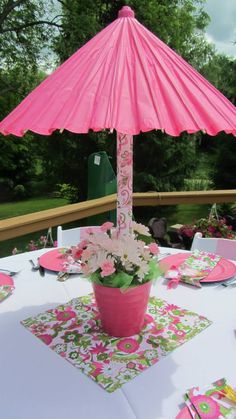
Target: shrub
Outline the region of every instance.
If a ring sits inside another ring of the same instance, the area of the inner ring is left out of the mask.
[[[55,193],[54,192],[55,197],[67,199],[69,202],[70,203],[75,203],[79,201],[78,191],[77,187],[74,186],[70,184],[62,183],[64,184],[57,184],[57,189]]]

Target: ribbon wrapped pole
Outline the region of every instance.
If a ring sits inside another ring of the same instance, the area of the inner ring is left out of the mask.
[[[117,226],[119,235],[128,235],[132,233],[132,200],[133,178],[133,136],[128,134],[117,133]]]

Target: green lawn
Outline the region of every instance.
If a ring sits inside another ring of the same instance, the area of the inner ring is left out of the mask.
[[[210,203],[206,205],[177,205],[175,210],[166,217],[168,221],[168,225],[179,224],[190,224],[194,223],[197,219],[205,217],[207,217],[211,208],[211,207]]]
[[[27,200],[16,202],[4,203],[0,204],[0,219],[5,219],[26,214],[44,210],[61,206],[69,204],[67,200],[59,198],[50,198],[46,197],[44,198],[35,198]],[[30,240],[37,240],[42,235],[47,235],[47,230],[41,231],[1,242],[0,243],[0,258],[11,254],[14,247],[20,250],[25,251],[26,247]],[[56,241],[56,232],[54,227],[53,232],[53,237]]]
[[[57,207],[69,204],[66,199],[58,198],[35,198],[31,199],[17,202],[12,202],[4,203],[0,204],[0,219],[4,219],[22,215]]]

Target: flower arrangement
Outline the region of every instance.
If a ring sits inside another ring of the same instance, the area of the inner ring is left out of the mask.
[[[139,285],[157,278],[161,273],[156,256],[159,252],[158,244],[152,241],[148,228],[138,223],[133,222],[133,234],[129,236],[118,236],[117,231],[111,222],[106,222],[101,226],[99,231],[93,231],[93,229],[88,229],[86,239],[66,251],[66,259],[65,266],[71,266],[79,264],[84,275],[89,277],[92,282],[108,287],[119,288],[125,289],[129,287]]]
[[[209,216],[208,218],[202,218],[198,220],[195,224],[191,225],[185,225],[180,228],[180,234],[184,237],[191,239],[193,238],[196,232],[201,232],[204,237],[213,237],[220,238],[235,239],[236,237],[232,230],[232,226],[227,224],[225,219],[213,216]]]

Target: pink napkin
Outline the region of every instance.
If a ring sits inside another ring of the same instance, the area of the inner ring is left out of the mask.
[[[165,274],[165,278],[170,280],[168,283],[168,288],[173,288],[177,286],[180,281],[190,284],[194,286],[201,287],[200,281],[208,275],[217,264],[221,258],[221,257],[215,254],[201,251],[195,250],[186,260],[177,267],[173,265]]]

